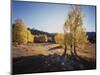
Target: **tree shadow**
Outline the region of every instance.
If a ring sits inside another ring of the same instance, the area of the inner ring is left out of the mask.
[[[71,54],[70,56],[69,54],[70,60],[70,61],[74,61],[73,62],[72,64],[76,64],[74,65],[81,67],[78,69],[82,70],[80,69],[96,69],[96,60],[95,59],[91,59],[83,58],[82,57],[77,55]]]
[[[65,54],[67,55],[62,56],[55,54],[56,55],[43,56],[45,55],[30,56],[25,57],[13,58],[13,62],[12,65],[13,63],[12,70],[13,74],[21,74],[34,73],[38,73],[49,72],[53,72],[66,71],[81,70],[95,69],[96,67],[96,62],[91,60],[88,61],[78,56],[79,57],[74,56],[73,54],[71,55]]]

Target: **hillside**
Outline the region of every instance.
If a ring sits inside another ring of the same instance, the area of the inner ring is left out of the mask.
[[[33,35],[39,35],[43,34],[44,36],[44,34],[48,36],[49,37],[55,38],[53,37],[57,34],[55,33],[51,33],[43,31],[33,28],[32,29],[28,28],[31,32]],[[87,36],[88,36],[88,40],[92,43],[95,43],[96,39],[96,32],[86,32]]]
[[[54,37],[56,33],[51,33],[43,31],[33,28],[31,29],[29,29],[33,35],[39,35],[44,34],[48,36],[49,37]]]

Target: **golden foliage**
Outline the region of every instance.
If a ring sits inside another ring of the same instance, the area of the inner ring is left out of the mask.
[[[79,6],[72,6],[72,10],[69,12],[67,20],[65,21],[64,28],[64,33],[65,41],[67,44],[68,45],[72,45],[74,47],[78,47],[80,49],[84,48],[86,44],[88,41],[87,40],[87,36],[85,30],[83,26],[83,16],[81,10]],[[70,36],[68,37],[66,39],[66,36]],[[71,41],[66,41],[66,40],[70,40]]]
[[[48,39],[47,35],[35,35],[34,40],[36,42],[41,42],[41,43],[49,41],[48,40]]]
[[[34,37],[28,29],[27,32],[27,41],[29,42],[33,42],[34,41]]]
[[[76,32],[77,32],[75,39],[76,39],[76,46],[80,49],[84,49],[85,45],[86,46],[88,42],[87,38],[88,40],[88,36],[86,34],[86,32],[85,32],[83,27],[81,26],[78,27]]]
[[[60,33],[57,33],[54,38],[56,43],[60,44],[64,44],[64,35]]]
[[[12,31],[13,29],[13,41],[15,42],[22,43],[33,42],[33,36],[29,30],[27,30],[27,28],[24,23],[23,20],[19,19],[16,21],[16,23],[13,28]]]
[[[13,29],[13,36],[14,42],[23,43],[27,43],[27,29],[22,20],[17,20],[15,25]]]

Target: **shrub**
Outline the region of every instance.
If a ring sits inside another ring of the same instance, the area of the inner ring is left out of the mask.
[[[24,20],[19,19],[17,20],[16,21],[16,22],[14,26],[12,27],[13,41],[14,42],[16,42],[20,44],[20,43],[25,44],[29,42],[33,42],[34,39],[32,38],[34,38],[30,31],[28,30],[24,22],[22,21]]]
[[[56,43],[61,44],[65,43],[64,42],[64,35],[60,33],[57,33],[54,38]]]
[[[17,20],[15,25],[13,29],[13,38],[14,42],[23,43],[27,43],[27,29],[23,21],[21,20]]]
[[[34,40],[35,42],[39,43],[43,43],[48,41],[48,39],[47,35],[35,35]]]
[[[27,31],[27,41],[31,43],[34,42],[34,37],[28,29]]]

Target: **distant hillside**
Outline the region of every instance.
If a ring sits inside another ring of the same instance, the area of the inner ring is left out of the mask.
[[[88,40],[92,43],[96,43],[96,32],[87,32],[88,38]]]
[[[33,29],[28,28],[31,32],[33,35],[39,35],[44,34],[48,36],[49,37],[55,38],[53,37],[57,34],[55,33],[50,33],[43,31],[33,28]],[[95,43],[96,41],[96,32],[87,32],[86,34],[88,35],[88,39],[91,43]]]
[[[44,34],[48,36],[49,37],[54,37],[56,33],[49,33],[44,31],[38,30],[34,28],[33,29],[29,29],[33,35],[39,35]]]

